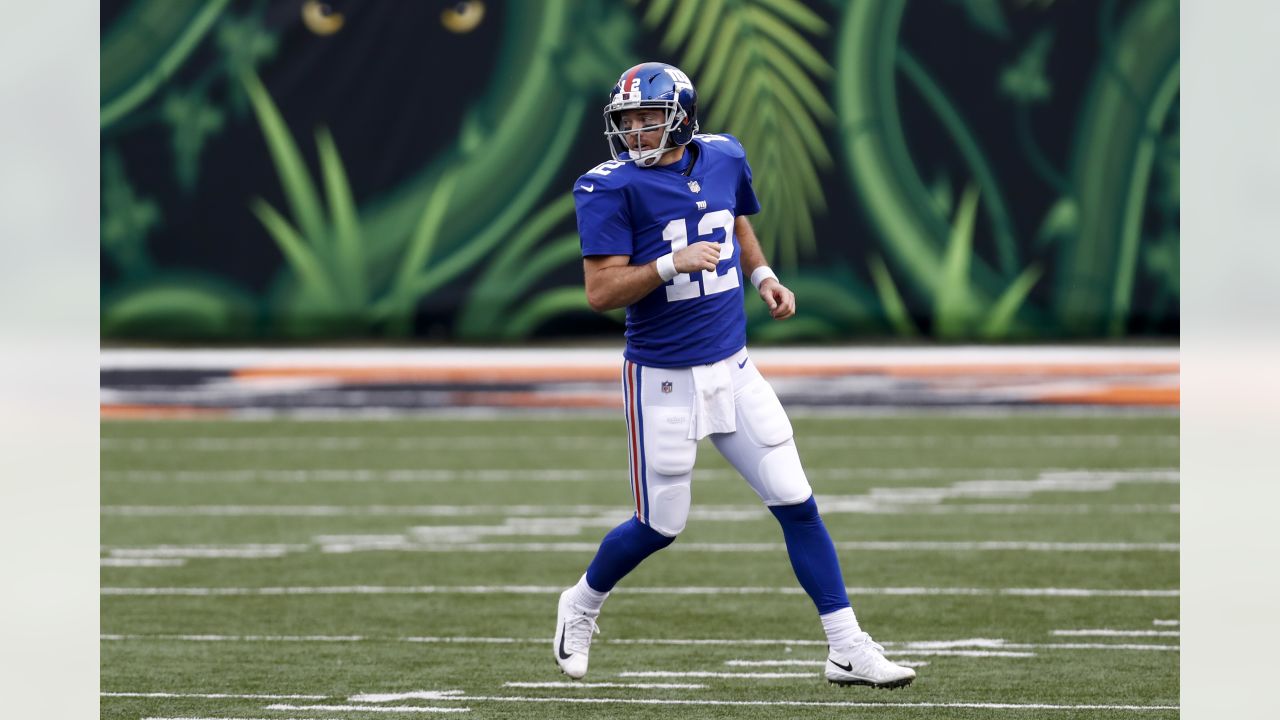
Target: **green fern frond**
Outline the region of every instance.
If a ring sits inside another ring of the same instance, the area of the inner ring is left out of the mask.
[[[834,74],[831,66],[815,46],[812,38],[828,33],[829,23],[797,0],[681,0],[653,0],[646,5],[643,22],[651,28],[665,27],[661,47],[670,52],[681,49],[680,65],[695,81],[703,110],[702,123],[707,132],[723,131],[735,135],[748,150],[763,213],[753,220],[767,256],[783,267],[796,267],[801,257],[817,251],[813,217],[826,208],[819,174],[833,163],[821,128],[836,121],[833,108],[820,87]]]

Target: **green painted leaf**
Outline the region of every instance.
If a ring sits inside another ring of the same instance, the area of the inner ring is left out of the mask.
[[[1015,63],[1004,70],[1000,78],[1000,90],[1021,104],[1033,104],[1047,101],[1051,93],[1051,86],[1045,70],[1048,54],[1052,45],[1053,35],[1052,30],[1043,30],[1035,36]]]
[[[114,124],[146,101],[179,69],[212,28],[230,0],[135,0],[127,12],[102,34],[99,53],[101,70],[100,89],[101,104],[100,123],[104,129]],[[138,28],[146,28],[146,32],[139,32]]]
[[[242,291],[218,282],[177,275],[172,275],[160,280],[122,290],[103,300],[101,331],[103,338],[161,340],[219,340],[252,336],[255,313],[253,300]]]
[[[362,231],[354,197],[339,153],[330,132],[325,128],[320,128],[316,134],[316,140],[329,210],[334,249],[333,255],[335,279],[342,288],[344,296],[351,307],[363,307],[367,303],[369,294],[367,290]]]
[[[1004,39],[1009,36],[1010,32],[999,0],[953,0],[953,2],[963,5],[970,22],[975,28],[994,36]]]
[[[975,187],[969,185],[962,196],[952,227],[949,241],[943,260],[942,276],[935,297],[934,315],[937,335],[944,338],[958,338],[965,334],[973,318],[974,310],[970,300],[969,283],[970,259],[972,255],[972,244],[979,194]]]
[[[881,305],[890,324],[898,335],[906,337],[914,337],[920,334],[913,321],[901,297],[883,260],[877,255],[870,260],[870,269],[875,287],[879,297]]]
[[[334,284],[327,274],[323,265],[301,235],[271,206],[259,198],[252,203],[252,210],[277,243],[308,297],[324,309],[337,309],[340,305],[340,296]]]
[[[516,339],[530,336],[542,324],[553,317],[570,312],[592,312],[587,302],[584,288],[580,284],[550,289],[541,293],[523,305],[521,309],[510,318],[503,328],[503,334],[506,339]]]
[[[1038,263],[1033,263],[1012,283],[989,310],[987,316],[978,334],[987,339],[999,339],[1008,337],[1018,310],[1022,307],[1031,291],[1044,271]]]
[[[247,73],[241,76],[241,81],[249,96],[271,155],[275,164],[278,176],[296,223],[301,234],[311,242],[320,255],[327,255],[325,222],[317,192],[303,158],[283,118],[266,89],[254,74]]]

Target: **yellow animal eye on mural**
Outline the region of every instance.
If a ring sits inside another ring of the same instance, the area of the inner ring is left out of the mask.
[[[473,31],[482,22],[485,12],[485,4],[480,0],[459,0],[441,12],[441,24],[452,33],[463,34]]]
[[[301,12],[303,21],[307,28],[317,35],[324,36],[335,34],[343,27],[345,19],[343,14],[334,11],[330,4],[316,0],[307,0],[303,3]]]

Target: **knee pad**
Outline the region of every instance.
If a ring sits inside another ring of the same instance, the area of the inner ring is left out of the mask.
[[[683,482],[655,487],[651,483],[648,524],[652,529],[669,538],[674,538],[685,528],[689,513],[691,499],[689,475],[685,475]],[[651,480],[658,479],[651,476]]]
[[[805,474],[794,442],[790,440],[770,451],[760,459],[757,472],[759,480],[758,492],[767,506],[784,505],[791,505],[803,502],[813,494]]]

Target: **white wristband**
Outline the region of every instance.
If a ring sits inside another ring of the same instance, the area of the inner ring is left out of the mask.
[[[763,281],[771,278],[777,280],[777,276],[766,264],[755,269],[751,275],[750,281],[754,287],[758,290]]]
[[[656,267],[659,275],[664,283],[671,280],[678,274],[674,262],[673,254],[669,253],[660,257],[656,261]]]

